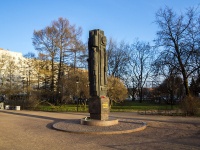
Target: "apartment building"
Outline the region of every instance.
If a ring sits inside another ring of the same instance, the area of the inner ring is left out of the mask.
[[[36,80],[35,73],[36,75],[35,69],[32,65],[30,60],[24,57],[23,57],[22,53],[16,52],[11,51],[0,48],[0,78],[1,90],[9,88],[20,88],[22,89],[25,85],[27,85],[29,81],[30,84],[30,79],[32,80]]]

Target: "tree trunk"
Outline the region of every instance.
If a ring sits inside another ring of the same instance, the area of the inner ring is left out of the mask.
[[[186,96],[190,96],[190,93],[188,83],[187,73],[183,63],[182,62],[181,55],[179,50],[178,43],[177,45],[174,39],[175,49],[177,54],[177,58],[181,69],[181,71],[183,78],[183,83],[185,88],[185,92]]]
[[[190,96],[190,93],[188,84],[188,80],[186,76],[184,74],[183,78],[184,84],[186,95],[186,96]]]
[[[144,89],[140,88],[139,97],[140,95],[140,101],[138,102],[142,103],[143,97],[143,90]]]
[[[51,73],[51,91],[54,91],[54,57],[52,57],[51,64],[51,70],[52,68]]]

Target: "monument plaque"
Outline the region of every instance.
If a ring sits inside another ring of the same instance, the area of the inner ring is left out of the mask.
[[[104,36],[104,32],[101,30],[97,29],[95,30],[91,30],[89,33],[89,38],[88,42],[89,54],[88,62],[89,74],[90,90],[90,94],[91,98],[89,100],[89,109],[90,117],[91,119],[104,120],[108,120],[109,108],[109,99],[107,96],[107,63],[106,44],[106,37]]]

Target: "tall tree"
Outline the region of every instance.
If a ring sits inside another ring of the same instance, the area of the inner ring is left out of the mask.
[[[79,27],[77,30],[75,25],[70,25],[69,21],[67,19],[59,18],[58,20],[53,22],[53,27],[55,28],[57,32],[56,36],[56,40],[55,42],[57,47],[59,51],[58,56],[58,63],[59,61],[58,69],[58,73],[57,90],[57,94],[59,94],[59,90],[60,92],[63,86],[62,83],[62,80],[64,72],[64,62],[67,55],[66,56],[66,52],[73,52],[74,54],[74,67],[76,67],[76,55],[77,51],[80,51],[82,44],[80,37],[82,34],[82,29]]]
[[[59,93],[61,89],[62,85],[62,77],[63,77],[66,64],[69,64],[69,62],[66,62],[68,55],[68,53],[74,53],[74,65],[76,66],[76,55],[78,51],[82,50],[82,45],[83,45],[80,39],[81,33],[82,35],[82,30],[79,26],[77,29],[75,25],[70,25],[69,21],[68,20],[63,18],[59,18],[58,20],[53,21],[51,25],[43,29],[38,31],[34,31],[33,38],[33,44],[35,47],[35,49],[42,53],[44,53],[51,62],[51,90],[54,91],[56,87],[56,91],[58,95],[60,95]],[[55,86],[55,78],[57,79],[56,86]]]
[[[133,43],[131,47],[129,57],[130,55],[129,63],[129,67],[130,65],[129,71],[130,85],[132,85],[132,88],[135,92],[135,88],[137,88],[139,93],[140,101],[141,103],[143,99],[143,89],[146,82],[150,75],[151,65],[153,59],[153,55],[151,45],[150,47],[149,43],[139,42],[141,41],[135,41],[137,42]],[[134,92],[133,93],[134,95]]]
[[[190,94],[188,83],[188,78],[196,71],[200,68],[200,62],[199,64],[200,56],[199,42],[200,40],[200,29],[199,31],[200,23],[200,19],[199,15],[196,10],[197,9],[191,8],[187,9],[185,13],[186,14],[181,14],[179,15],[176,13],[171,9],[167,7],[163,8],[165,9],[160,9],[156,14],[156,22],[159,28],[157,32],[157,39],[155,40],[156,46],[161,47],[162,51],[160,55],[160,57],[165,58],[165,61],[162,62],[162,65],[169,65],[176,69],[182,76],[186,95],[189,96]]]
[[[46,59],[49,59],[51,63],[51,91],[54,91],[54,87],[55,83],[54,78],[55,80],[55,61],[58,50],[56,46],[55,40],[56,41],[57,32],[54,26],[47,26],[47,27],[41,30],[36,31],[36,30],[34,31],[33,36],[33,44],[36,50],[40,52],[38,53],[44,53],[46,57]]]

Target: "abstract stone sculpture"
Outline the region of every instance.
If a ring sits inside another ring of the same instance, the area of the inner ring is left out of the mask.
[[[91,30],[89,33],[89,42],[88,40],[89,56],[88,62],[89,70],[90,94],[91,98],[89,100],[89,107],[90,119],[104,120],[108,120],[109,108],[109,99],[107,96],[107,63],[106,44],[106,36],[105,38],[104,33],[102,30],[96,29],[98,30]]]

